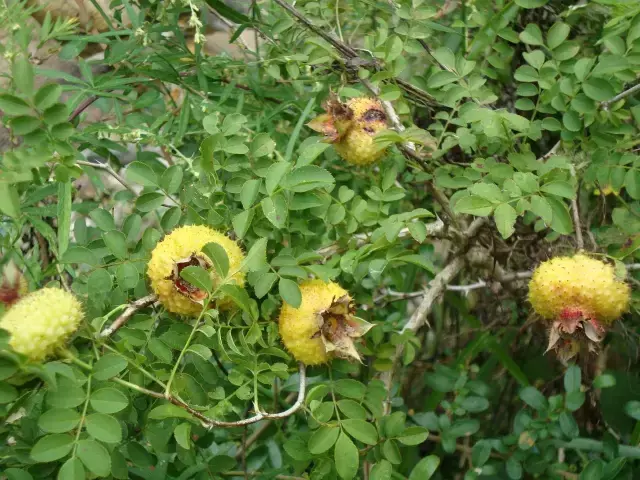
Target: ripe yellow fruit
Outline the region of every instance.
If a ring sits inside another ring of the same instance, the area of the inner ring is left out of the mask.
[[[373,325],[353,315],[355,309],[347,291],[334,282],[326,283],[320,280],[309,280],[300,285],[302,300],[298,309],[284,303],[279,319],[279,330],[283,343],[296,359],[307,365],[315,365],[327,362],[335,357],[361,360],[354,344],[354,339],[362,337]]]
[[[324,106],[327,113],[319,116],[307,124],[311,128],[325,135],[325,141],[333,143],[337,153],[347,162],[354,165],[362,166],[374,163],[384,156],[385,150],[380,148],[374,142],[374,136],[387,127],[387,116],[380,101],[376,99],[365,97],[354,98],[345,103],[340,102],[336,97],[331,96]]]
[[[552,323],[549,342],[549,349],[554,348],[560,339],[573,334],[579,329],[583,332],[587,339],[597,343],[602,339],[608,325],[621,316],[629,308],[630,290],[628,285],[617,278],[613,266],[581,254],[570,257],[557,257],[541,264],[535,271],[529,285],[529,300],[535,312]],[[575,351],[575,345],[571,348]]]
[[[78,328],[83,316],[83,312],[80,302],[70,293],[58,288],[45,288],[26,295],[14,304],[0,320],[0,327],[10,332],[11,336],[9,343],[14,350],[26,356],[33,361],[40,361],[50,355],[67,340],[70,335]]]
[[[207,244],[212,242],[220,245],[226,251],[229,261],[229,273],[235,272],[231,278],[239,286],[244,285],[244,273],[238,271],[245,257],[240,247],[232,240],[222,233],[205,226],[183,226],[174,230],[163,239],[153,250],[148,266],[147,274],[150,280],[152,289],[166,309],[173,313],[192,316],[198,315],[202,309],[202,302],[207,295],[180,277],[180,271],[187,266],[201,266],[206,269],[210,269],[214,287],[219,283],[219,279],[211,267],[211,260],[200,250]],[[220,309],[226,309],[232,304],[223,298],[215,306]]]

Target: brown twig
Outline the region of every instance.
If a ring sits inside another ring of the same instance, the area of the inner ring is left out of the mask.
[[[603,110],[607,111],[610,105],[628,96],[640,91],[640,82],[634,86],[613,97],[610,99],[601,103],[600,106]]]
[[[98,96],[94,95],[94,96],[89,97],[81,102],[74,110],[69,117],[67,121],[71,122],[77,118],[80,114],[96,101],[98,100]]]
[[[98,336],[103,338],[110,336],[120,328],[138,311],[151,305],[157,301],[158,297],[154,294],[150,294],[135,301],[129,304],[121,315],[108,327],[102,331]]]

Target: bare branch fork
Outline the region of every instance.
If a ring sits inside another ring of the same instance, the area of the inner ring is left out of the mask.
[[[212,419],[200,412],[196,410],[181,400],[171,395],[167,396],[163,393],[153,391],[119,379],[114,379],[119,383],[140,392],[159,399],[164,399],[184,410],[188,412],[200,421],[204,427],[209,429],[216,428],[232,428],[244,426],[256,423],[266,419],[274,420],[287,418],[297,412],[303,405],[306,393],[306,366],[300,361],[298,367],[299,377],[299,388],[297,398],[294,404],[285,411],[276,413],[270,413],[258,411],[254,416],[244,419],[236,421],[223,421]]]

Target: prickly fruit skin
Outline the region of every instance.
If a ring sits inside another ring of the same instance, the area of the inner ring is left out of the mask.
[[[573,310],[578,309],[592,317],[600,324],[606,326],[618,318],[629,308],[630,286],[616,278],[613,267],[601,261],[580,254],[572,257],[557,257],[541,264],[535,271],[529,285],[529,300],[537,314],[549,320],[562,320],[571,314]]]
[[[336,151],[345,161],[353,165],[362,166],[374,163],[384,156],[385,151],[374,144],[374,136],[379,132],[387,127],[387,117],[382,105],[379,100],[366,97],[353,98],[346,103],[341,102],[335,97],[331,97],[324,106],[328,113],[320,116],[308,124],[311,128],[324,134],[327,141],[333,143]]]
[[[21,298],[18,302],[14,304],[0,320],[0,327],[10,332],[11,336],[9,343],[14,350],[26,356],[32,361],[41,361],[51,354],[66,341],[71,334],[78,328],[83,316],[82,308],[80,302],[70,293],[58,288],[45,288],[31,293]]]
[[[202,310],[202,305],[192,300],[177,290],[174,282],[171,278],[175,263],[196,254],[210,264],[210,259],[200,251],[209,242],[217,243],[224,248],[229,259],[229,272],[237,271],[245,257],[240,247],[232,240],[222,233],[205,226],[184,226],[176,229],[159,242],[152,252],[148,267],[147,274],[150,280],[152,289],[166,309],[173,313],[191,316],[197,316]],[[244,273],[238,271],[232,278],[236,284],[242,286],[244,282]],[[231,304],[223,299],[215,306],[220,309],[228,308]],[[216,276],[212,273],[214,286],[216,282]]]
[[[309,365],[315,365],[327,362],[331,359],[325,348],[322,340],[318,333],[322,323],[318,316],[319,312],[329,309],[335,299],[348,295],[347,291],[335,283],[326,283],[320,280],[311,280],[300,284],[302,299],[300,307],[296,309],[285,303],[282,308],[279,320],[280,335],[285,346],[297,360]]]

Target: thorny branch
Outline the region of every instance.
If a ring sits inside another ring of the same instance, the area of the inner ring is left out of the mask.
[[[459,246],[458,255],[433,279],[420,304],[407,323],[403,328],[402,332],[410,331],[415,332],[428,322],[427,318],[437,300],[444,292],[447,286],[462,270],[465,264],[465,259],[464,250],[469,239],[476,235],[485,222],[485,218],[476,218],[463,235],[463,245]],[[382,373],[381,378],[385,386],[387,393],[387,398],[384,406],[386,414],[390,411],[391,405],[391,389],[395,367],[405,347],[401,344],[396,347],[396,350],[392,358],[392,368],[388,371]]]
[[[260,422],[265,419],[284,419],[294,414],[300,409],[304,402],[306,391],[306,366],[301,362],[299,362],[299,389],[296,401],[291,407],[284,411],[276,413],[258,412],[254,416],[244,419],[236,421],[223,421],[212,419],[200,412],[196,410],[178,398],[172,395],[168,395],[141,387],[135,384],[116,378],[113,380],[122,385],[155,398],[166,400],[191,414],[201,422],[204,427],[209,429],[216,428],[232,428],[244,426]]]
[[[128,321],[136,312],[153,304],[158,300],[157,295],[151,294],[134,301],[129,304],[121,315],[108,327],[103,330],[98,336],[103,338],[111,335],[128,322]]]
[[[426,229],[426,237],[441,237],[445,231],[445,224],[439,219],[436,221],[425,225]],[[318,249],[317,253],[325,258],[332,256],[340,250],[340,246],[336,243]],[[365,234],[358,234],[354,236],[356,243],[356,247],[360,247],[366,244],[369,239],[369,235]],[[398,234],[399,238],[403,238],[410,235],[409,228],[404,228]]]

